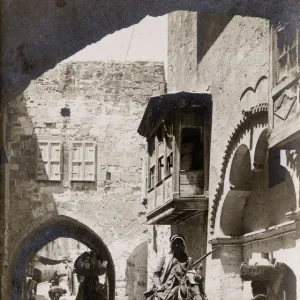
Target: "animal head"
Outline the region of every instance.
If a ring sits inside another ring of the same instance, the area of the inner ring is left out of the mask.
[[[180,290],[181,300],[202,300],[200,286],[203,280],[199,273],[195,270],[189,270],[183,278],[182,278],[180,286]]]

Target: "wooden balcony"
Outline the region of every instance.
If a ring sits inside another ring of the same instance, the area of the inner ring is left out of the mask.
[[[147,157],[144,161],[143,189],[142,198],[143,204],[147,204],[148,211],[147,216],[148,224],[175,224],[183,220],[208,209],[208,199],[205,194],[208,189],[210,141],[212,106],[211,95],[207,93],[197,93],[179,92],[151,97],[148,104],[138,130],[139,134],[147,138]]]
[[[149,225],[175,224],[181,222],[186,219],[203,211],[208,211],[208,199],[204,194],[204,188],[203,171],[198,170],[196,171],[180,171],[180,189],[179,194],[174,192],[172,175],[171,175],[161,182],[154,188],[148,191],[148,207],[147,220]]]

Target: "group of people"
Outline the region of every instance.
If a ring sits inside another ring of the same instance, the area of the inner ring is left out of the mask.
[[[192,258],[188,255],[185,243],[185,239],[183,235],[179,234],[173,234],[170,239],[170,252],[162,257],[161,258],[154,272],[153,279],[154,287],[155,291],[149,300],[207,300],[207,298],[203,288],[203,277],[199,269],[191,273],[192,267]],[[99,282],[99,278],[95,276],[84,277],[78,276],[80,283],[79,289],[76,300],[104,300],[103,285]],[[53,277],[54,282],[53,286],[58,285],[58,276]]]

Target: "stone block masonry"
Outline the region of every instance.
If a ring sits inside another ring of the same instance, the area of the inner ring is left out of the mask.
[[[85,62],[59,65],[31,83],[25,92],[9,104],[12,112],[11,122],[7,122],[8,129],[7,136],[10,140],[9,160],[10,164],[9,176],[10,180],[10,203],[8,229],[9,261],[13,260],[21,241],[34,230],[38,229],[43,223],[61,215],[70,217],[89,227],[104,241],[112,255],[116,271],[117,298],[143,297],[142,293],[137,294],[133,287],[128,287],[125,282],[127,262],[130,256],[131,265],[130,270],[140,270],[130,275],[130,281],[134,287],[136,280],[146,285],[146,266],[142,266],[139,258],[147,249],[142,245],[147,239],[147,228],[144,224],[145,207],[141,203],[141,175],[142,159],[145,149],[145,143],[137,133],[137,129],[149,97],[155,94],[165,93],[164,69],[162,63],[150,62],[117,63]],[[70,167],[71,145],[72,141],[93,142],[96,148],[95,168],[95,179],[88,181],[72,181]],[[37,158],[40,153],[37,143],[45,140],[51,142],[61,141],[60,163],[61,179],[56,181],[44,180],[37,180]],[[105,188],[106,176],[110,176],[109,188]],[[135,269],[132,265],[135,260],[139,261]]]

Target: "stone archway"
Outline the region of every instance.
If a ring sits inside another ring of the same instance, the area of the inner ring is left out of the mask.
[[[252,182],[251,161],[249,149],[246,145],[243,144],[239,146],[234,155],[230,171],[229,180],[231,185],[229,190],[224,200],[220,220],[220,228],[223,233],[227,236],[237,236],[241,235],[242,231],[243,208],[244,208],[246,201],[252,190]]]
[[[264,1],[252,0],[238,2],[234,0],[220,1],[201,1],[197,0],[183,1],[152,1],[142,0],[110,1],[104,0],[100,1],[92,0],[87,3],[78,1],[56,0],[51,1],[43,0],[38,2],[34,1],[25,4],[17,1],[3,1],[1,16],[2,40],[2,46],[3,52],[1,57],[2,69],[2,96],[12,100],[24,90],[31,80],[37,78],[48,69],[53,68],[56,64],[87,46],[100,40],[105,36],[121,29],[137,23],[147,16],[160,16],[178,10],[187,10],[205,13],[237,15],[257,17],[268,19],[280,18],[287,19],[292,22],[299,22],[299,7],[296,0],[289,1],[289,6],[282,1],[262,0]]]
[[[107,274],[109,286],[109,299],[113,300],[115,296],[115,269],[111,254],[106,245],[100,237],[85,225],[75,220],[68,217],[61,216],[51,220],[35,229],[24,238],[17,249],[16,249],[12,255],[13,258],[10,273],[11,281],[12,285],[11,290],[11,299],[17,300],[22,299],[22,284],[25,274],[25,270],[28,263],[35,255],[38,251],[48,243],[60,237],[66,237],[75,239],[89,247],[91,249],[97,249],[103,257],[103,259],[108,261],[109,266],[107,270]]]

